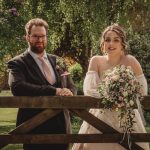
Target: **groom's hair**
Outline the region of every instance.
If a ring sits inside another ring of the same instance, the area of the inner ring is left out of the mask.
[[[48,32],[48,27],[49,27],[47,22],[44,20],[40,18],[36,18],[29,20],[25,26],[26,35],[30,35],[31,34],[31,30],[33,26],[44,26],[44,29],[45,27],[47,34]]]

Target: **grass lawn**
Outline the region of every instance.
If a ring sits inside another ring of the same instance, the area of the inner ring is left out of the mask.
[[[0,108],[0,134],[6,134],[11,131],[11,130],[15,128],[15,126],[17,111],[19,109],[13,108]],[[78,118],[80,117],[73,116],[75,117],[71,116],[72,120],[71,118],[72,121],[73,133],[78,133],[78,131],[82,122],[83,121]],[[2,149],[3,150],[22,150],[22,145],[20,144],[9,144],[9,145]],[[0,93],[0,96],[9,96],[11,95],[9,91],[4,91]],[[149,134],[150,132],[150,126],[146,126],[146,129]]]
[[[0,134],[6,134],[11,131],[11,130],[15,128],[15,126],[17,111],[19,109],[13,108],[0,108]],[[3,148],[2,150],[22,150],[22,144],[9,144],[9,145]]]
[[[16,116],[17,112],[17,108],[0,108],[0,133],[8,133],[12,128],[13,127],[15,126]],[[11,95],[9,91],[3,91],[5,92],[1,92],[0,95],[1,96],[9,96]]]
[[[19,109],[15,108],[0,108],[0,134],[6,134],[11,131],[11,130],[15,128],[15,126],[17,111]],[[2,150],[22,150],[22,144],[9,144],[9,145],[3,148]],[[9,96],[11,95],[10,91],[4,91],[0,93],[0,96]]]

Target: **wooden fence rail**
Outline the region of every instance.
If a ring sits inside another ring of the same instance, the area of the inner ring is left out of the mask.
[[[88,112],[88,109],[93,108],[104,108],[99,99],[91,97],[85,96],[64,97],[52,96],[30,97],[20,96],[22,97],[13,97],[15,96],[4,97],[0,96],[0,108],[45,108],[43,112],[40,113],[34,117],[25,122],[16,128],[6,135],[0,135],[0,149],[8,144],[25,143],[31,144],[58,143],[118,143],[128,150],[127,138],[121,143],[119,143],[122,139],[124,133],[120,133],[104,122],[94,116]],[[102,132],[104,134],[53,134],[31,135],[25,134],[44,122],[57,114],[64,109],[68,109],[69,111],[74,113]],[[150,142],[150,133],[132,133],[131,135],[132,143],[133,141],[132,148],[134,150],[144,150],[139,146],[134,142]],[[142,102],[143,108],[150,111],[150,96],[145,96]]]

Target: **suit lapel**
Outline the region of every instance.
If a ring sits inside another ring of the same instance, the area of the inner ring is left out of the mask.
[[[23,55],[24,55],[23,59],[24,57],[24,60],[28,66],[35,76],[35,78],[40,77],[38,78],[40,83],[42,80],[42,84],[43,82],[46,83],[48,82],[45,78],[39,67],[32,56],[30,55],[28,51],[26,51],[26,53],[25,51]]]
[[[41,71],[39,67],[32,56],[30,55],[28,51],[27,51],[23,53],[24,57],[23,56],[24,60],[34,75],[35,79],[37,78],[38,81],[46,84],[50,84],[46,79]],[[56,80],[56,84],[59,84],[60,82],[60,78],[58,73],[56,69],[56,57],[52,56],[54,55],[47,54],[48,59],[50,63],[51,64],[55,74]]]

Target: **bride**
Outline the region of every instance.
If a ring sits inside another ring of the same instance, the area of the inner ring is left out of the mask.
[[[101,48],[102,52],[106,55],[102,56],[95,56],[91,58],[89,65],[88,71],[85,78],[84,83],[83,89],[85,95],[96,97],[99,97],[99,93],[97,92],[97,88],[98,84],[102,81],[103,75],[108,69],[113,69],[115,66],[120,65],[130,66],[134,74],[139,82],[142,86],[142,94],[145,95],[147,94],[147,82],[144,75],[140,64],[136,59],[136,58],[131,55],[127,54],[127,47],[125,34],[123,30],[119,25],[115,24],[112,25],[107,27],[102,34],[101,43]],[[125,148],[120,145],[116,143],[75,143],[72,148],[72,150],[125,150]],[[118,131],[121,132],[118,119],[117,112],[109,110],[107,110],[103,113],[101,113],[101,109],[90,109],[90,113],[92,113],[92,114]],[[140,108],[140,104],[137,100],[139,108],[134,110],[135,115],[134,119],[136,123],[134,123],[133,127],[135,133],[145,133],[146,131],[144,127],[144,118],[142,114],[142,109]],[[79,131],[79,134],[93,134],[102,133],[86,122],[84,121]],[[149,144],[147,143],[136,143],[140,146],[145,150],[149,150]]]

